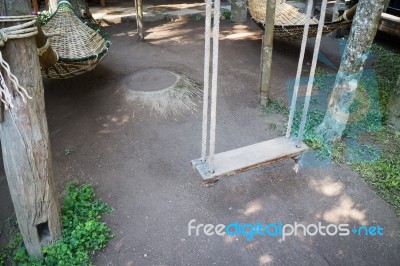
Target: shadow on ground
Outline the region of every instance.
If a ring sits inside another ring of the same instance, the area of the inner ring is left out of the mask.
[[[289,160],[237,175],[220,181],[213,187],[203,187],[200,178],[191,168],[190,160],[199,157],[201,136],[201,112],[197,111],[168,119],[151,114],[145,109],[140,109],[126,101],[121,81],[125,76],[146,68],[159,67],[183,73],[201,84],[203,74],[203,22],[185,20],[147,25],[146,42],[140,43],[134,41],[135,30],[132,24],[120,24],[107,27],[112,43],[110,53],[94,71],[69,80],[46,80],[46,104],[56,177],[60,189],[70,180],[93,183],[100,197],[116,209],[107,219],[116,236],[104,251],[95,258],[95,265],[334,265],[342,264],[357,265],[400,265],[399,220],[389,206],[356,174],[344,166],[321,169],[303,169],[297,174],[292,170],[293,162]],[[217,129],[217,152],[239,147],[282,135],[286,118],[278,114],[264,114],[258,103],[258,87],[261,32],[250,21],[242,25],[231,24],[225,21],[221,26],[219,87]],[[244,237],[188,236],[188,222],[193,219],[198,223],[228,224],[237,221],[241,223],[273,222],[314,224],[347,223],[352,227],[378,225],[384,228],[384,236],[293,236],[283,241],[276,237],[257,237],[247,242]],[[273,59],[272,86],[272,97],[286,99],[286,81],[295,76],[299,43],[276,42]],[[337,40],[324,38],[322,49],[334,63],[340,61]],[[64,155],[64,149],[74,149],[69,156]],[[310,63],[311,49],[306,54],[306,61]],[[275,130],[267,125],[272,122],[278,126]]]

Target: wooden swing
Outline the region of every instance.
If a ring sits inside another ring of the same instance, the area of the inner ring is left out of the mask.
[[[202,146],[202,157],[191,161],[193,166],[200,174],[204,183],[214,182],[220,178],[263,166],[270,163],[290,158],[295,158],[308,150],[308,147],[302,142],[310,100],[319,50],[323,31],[327,2],[327,0],[323,0],[321,8],[321,14],[318,22],[318,26],[311,68],[310,72],[300,126],[297,138],[291,137],[291,131],[296,105],[305,51],[311,19],[312,4],[312,0],[308,1],[306,17],[303,33],[302,42],[297,71],[291,104],[287,130],[285,136],[277,138],[221,153],[215,154],[216,105],[217,95],[218,61],[218,50],[219,20],[214,20],[213,31],[213,44],[211,90],[211,101],[210,122],[209,153],[207,157],[207,131],[208,127],[209,95],[210,47],[211,28],[211,0],[207,0],[206,7],[205,34],[204,84],[203,101]],[[215,0],[214,5],[214,17],[220,17],[220,0]]]

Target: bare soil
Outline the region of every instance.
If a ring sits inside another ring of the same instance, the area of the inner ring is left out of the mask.
[[[93,183],[99,196],[116,210],[105,219],[116,235],[107,248],[94,258],[95,265],[356,265],[400,265],[400,221],[388,204],[383,200],[356,174],[344,166],[333,165],[329,168],[302,168],[297,175],[293,170],[293,160],[284,161],[221,180],[212,187],[204,187],[199,176],[191,167],[190,160],[200,157],[201,127],[201,111],[193,111],[180,116],[165,118],[150,115],[149,109],[139,108],[125,99],[126,89],[122,84],[127,77],[142,69],[162,67],[185,75],[202,84],[204,50],[203,21],[187,20],[147,24],[145,42],[134,42],[135,26],[131,24],[112,25],[106,28],[112,41],[111,51],[96,69],[84,75],[67,80],[46,80],[46,104],[56,177],[60,193],[66,183],[72,180]],[[265,114],[258,103],[258,88],[261,41],[261,31],[250,21],[239,26],[223,20],[221,28],[219,86],[217,128],[217,153],[283,135],[286,118],[279,114]],[[244,223],[268,222],[299,223],[347,223],[352,226],[379,225],[384,228],[384,237],[356,236],[305,236],[292,237],[284,241],[271,237],[258,237],[248,242],[242,237],[188,236],[188,222],[193,219],[198,223],[228,224],[237,221]],[[272,81],[272,98],[287,101],[286,81],[295,76],[300,43],[274,42]],[[337,39],[327,37],[323,39],[322,51],[335,67],[341,60]],[[0,175],[0,222],[4,221],[12,209],[4,180]],[[310,62],[312,46],[307,51],[306,61]],[[74,149],[70,156],[64,155],[64,149]]]

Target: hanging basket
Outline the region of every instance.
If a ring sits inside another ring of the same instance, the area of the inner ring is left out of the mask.
[[[306,14],[302,13],[295,7],[284,2],[278,3],[277,1],[275,15],[274,38],[277,39],[281,39],[290,41],[297,40],[302,38],[305,23],[307,18]],[[264,29],[266,10],[266,0],[249,0],[249,10],[252,18],[260,28]],[[327,23],[324,24],[323,33],[326,34],[344,27],[351,25],[351,20],[339,20],[339,21]],[[316,37],[318,25],[318,20],[314,18],[311,18],[309,29],[308,37]]]
[[[81,20],[74,12],[69,2],[61,0],[56,11],[41,27],[46,34],[57,35],[50,38],[50,45],[57,53],[59,58],[56,64],[50,67],[42,67],[42,75],[47,78],[56,79],[65,79],[79,75],[91,70],[98,64],[105,55],[110,47],[110,43],[106,35],[98,25],[88,23]]]

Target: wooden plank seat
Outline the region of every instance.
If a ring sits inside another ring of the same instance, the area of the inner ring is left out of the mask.
[[[214,167],[215,171],[211,174],[208,170],[208,161],[203,161],[199,159],[192,160],[193,167],[199,172],[205,183],[214,182],[222,177],[231,175],[252,169],[254,169],[270,163],[298,156],[308,150],[308,146],[302,143],[297,147],[297,141],[293,139],[289,139],[284,137],[277,138],[251,145],[228,151],[216,154],[214,158]]]

